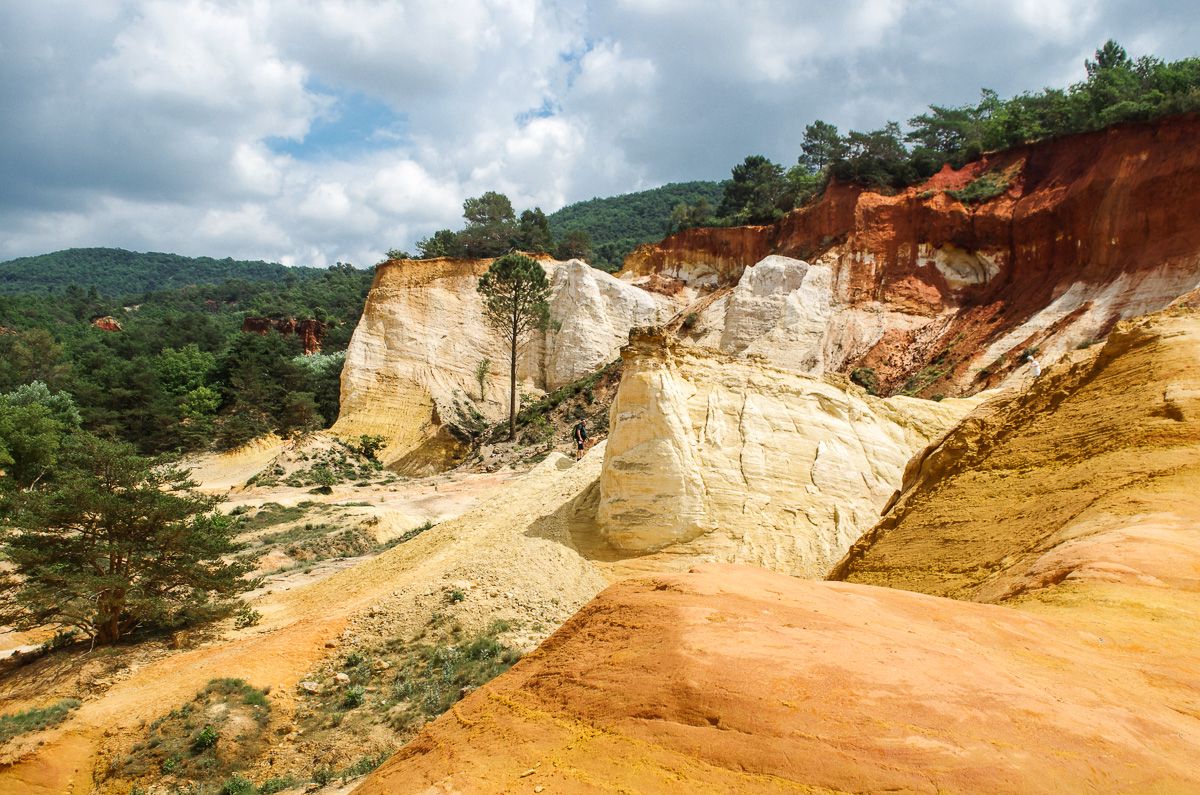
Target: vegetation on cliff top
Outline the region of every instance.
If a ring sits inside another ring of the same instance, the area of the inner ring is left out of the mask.
[[[797,164],[788,170],[760,155],[751,155],[734,168],[716,214],[705,214],[697,204],[680,211],[681,226],[732,225],[769,222],[823,190],[830,179],[884,191],[899,190],[930,177],[948,163],[957,168],[985,153],[1067,134],[1097,130],[1119,122],[1140,121],[1200,110],[1200,57],[1168,63],[1148,55],[1134,59],[1116,42],[1109,40],[1085,63],[1087,78],[1064,89],[1048,88],[1002,100],[993,90],[983,89],[979,103],[957,106],[929,105],[929,111],[909,119],[907,133],[893,120],[876,130],[842,135],[835,126],[819,119],[806,127]],[[980,185],[970,198],[984,196],[995,185]]]
[[[582,258],[598,268],[612,272],[620,269],[626,255],[640,244],[655,241],[682,225],[677,217],[678,208],[695,206],[709,209],[704,213],[706,218],[722,196],[722,182],[696,181],[670,184],[655,189],[606,198],[595,198],[567,206],[547,216],[538,208],[523,211],[518,217],[506,195],[492,191],[464,201],[465,227],[457,232],[449,229],[440,230],[417,244],[419,257],[497,257],[512,250],[552,255],[559,259]],[[408,252],[393,250],[388,252],[391,258],[408,258]]]

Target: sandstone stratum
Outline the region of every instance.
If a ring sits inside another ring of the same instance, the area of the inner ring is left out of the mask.
[[[757,343],[758,350],[782,362],[847,373],[871,367],[884,394],[899,391],[927,396],[971,394],[1020,373],[1022,352],[1037,348],[1044,362],[1105,337],[1119,320],[1161,309],[1200,282],[1200,194],[1194,188],[1200,178],[1200,119],[1193,115],[1142,125],[1125,125],[1005,150],[953,171],[949,166],[927,182],[889,196],[846,185],[832,185],[817,202],[790,213],[773,226],[691,229],[637,250],[627,259],[622,276],[636,283],[654,276],[731,294],[697,310],[692,329],[728,353],[746,349],[761,331],[800,346]],[[985,173],[1007,185],[1001,195],[978,204],[962,203],[947,191],[963,188]],[[769,254],[811,263],[765,279],[752,272]],[[782,306],[749,324],[745,318],[754,303]],[[787,309],[789,295],[807,309],[800,316]]]
[[[364,434],[381,435],[388,441],[383,460],[404,472],[441,471],[459,462],[468,450],[462,427],[507,415],[508,350],[482,322],[482,300],[477,290],[478,278],[489,268],[491,260],[456,260],[394,261],[379,265],[360,323],[353,335],[342,376],[341,411],[333,432],[348,436]],[[616,358],[631,328],[665,322],[674,312],[667,298],[627,284],[578,260],[544,263],[551,285],[551,330],[523,350],[517,369],[526,390],[545,392],[572,382]],[[488,362],[481,386],[476,369]]]

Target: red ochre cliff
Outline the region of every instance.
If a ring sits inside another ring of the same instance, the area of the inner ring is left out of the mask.
[[[1159,310],[1200,281],[1200,117],[1186,116],[1150,124],[1126,125],[1007,150],[955,171],[947,168],[923,184],[890,197],[845,185],[832,185],[820,199],[769,226],[691,229],[633,251],[621,273],[629,279],[655,274],[718,287],[734,285],[746,269],[771,253],[828,265],[832,270],[833,303],[839,308],[903,313],[914,318],[910,324],[891,324],[870,347],[833,367],[848,372],[863,366],[876,370],[882,391],[907,389],[924,395],[969,393],[994,384],[1020,364],[1020,352],[1037,348],[1052,361],[1071,349],[1105,336],[1119,319]],[[987,172],[1002,174],[1009,181],[1006,192],[982,204],[966,204],[948,194]]]
[[[301,337],[305,356],[319,353],[326,328],[326,324],[314,319],[307,319],[297,320],[293,318],[277,319],[254,317],[248,317],[243,320],[242,332],[247,333],[256,333],[263,336],[273,330],[285,335],[297,334]]]

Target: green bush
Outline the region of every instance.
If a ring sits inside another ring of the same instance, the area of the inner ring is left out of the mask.
[[[258,789],[259,795],[274,795],[281,791],[297,787],[303,782],[292,776],[284,776],[282,777],[273,777],[268,779],[261,784]]]
[[[20,735],[43,730],[63,722],[71,711],[79,707],[81,703],[75,699],[63,699],[49,707],[32,709],[8,715],[0,715],[0,744]]]
[[[871,395],[878,395],[879,385],[877,375],[873,368],[867,367],[860,367],[852,371],[850,378],[852,382],[862,387]]]
[[[192,741],[191,746],[193,753],[198,754],[216,746],[219,739],[219,735],[216,729],[210,724],[206,724],[202,730]]]
[[[236,628],[241,629],[257,625],[260,621],[262,617],[261,613],[247,605],[243,604],[236,612],[234,622]]]
[[[260,791],[251,781],[235,773],[223,783],[219,791],[219,795],[257,795]]]
[[[1001,195],[1008,190],[1010,184],[1007,178],[1002,174],[991,172],[980,176],[963,188],[958,190],[949,190],[947,193],[965,204],[981,203]]]
[[[351,686],[346,692],[341,704],[343,709],[354,709],[362,705],[365,699],[365,689],[361,686]]]

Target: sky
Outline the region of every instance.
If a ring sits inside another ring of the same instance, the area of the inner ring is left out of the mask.
[[[0,260],[74,247],[101,246],[325,266],[341,261],[371,266],[390,248],[409,249],[438,228],[460,228],[462,200],[493,189],[508,194],[518,211],[535,205],[550,213],[568,203],[695,179],[723,179],[747,154],[763,154],[787,166],[796,163],[804,126],[817,118],[862,131],[910,118],[928,105],[971,103],[985,86],[1004,96],[1080,80],[1085,58],[1110,37],[1131,51],[1172,60],[1200,54],[1200,14],[1192,0],[736,0],[0,0]]]

